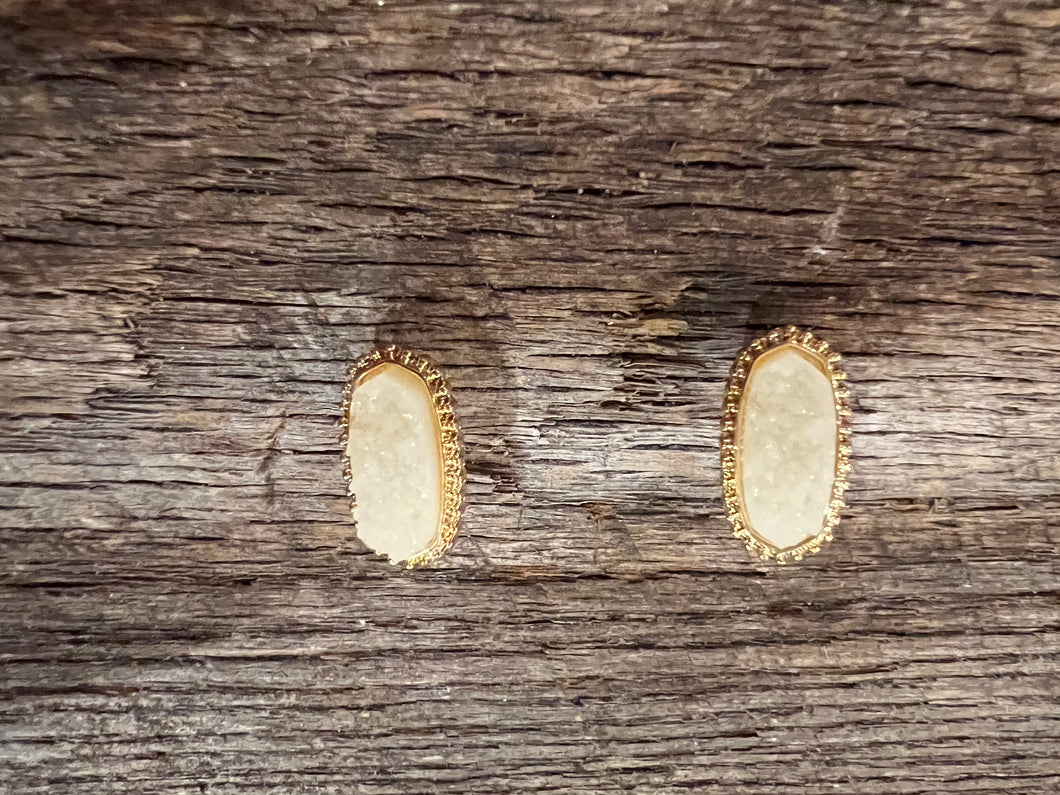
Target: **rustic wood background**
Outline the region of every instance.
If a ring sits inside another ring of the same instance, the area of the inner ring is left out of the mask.
[[[305,0],[0,0],[0,556],[0,791],[7,793],[517,793],[521,792],[1052,793],[1060,789],[1060,32],[1060,12],[1052,2],[464,2]],[[835,544],[801,565],[783,569],[751,560],[723,519],[716,445],[724,379],[731,360],[758,333],[785,322],[811,326],[845,353],[856,413],[854,489]],[[365,551],[346,514],[336,433],[344,368],[375,343],[395,341],[433,357],[458,393],[470,478],[465,528],[450,555],[427,570],[404,573]]]

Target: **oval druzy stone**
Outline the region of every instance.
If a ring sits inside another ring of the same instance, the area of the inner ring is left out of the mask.
[[[464,481],[447,389],[438,372],[424,360],[391,348],[365,356],[351,375],[345,412],[347,476],[358,535],[371,549],[395,562],[408,561],[410,565],[426,562],[441,553],[451,542],[459,515],[459,492]]]
[[[792,344],[785,344],[769,351],[757,359],[752,367],[741,403],[738,479],[748,524],[753,532],[779,549],[795,546],[820,532],[825,521],[834,485],[837,449],[837,420],[832,383],[819,362],[812,361],[810,353]]]
[[[825,342],[794,327],[785,327],[755,341],[737,360],[730,376],[722,438],[722,456],[726,503],[735,534],[744,540],[751,552],[785,562],[819,550],[822,543],[830,540],[842,503],[849,463],[849,438],[847,392],[838,386],[844,376],[838,369],[838,357]]]

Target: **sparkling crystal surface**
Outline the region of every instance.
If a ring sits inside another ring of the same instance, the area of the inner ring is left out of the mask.
[[[752,531],[778,548],[795,546],[820,531],[826,516],[834,483],[837,446],[837,420],[831,381],[809,354],[788,343],[764,354],[752,366],[741,404],[738,470],[745,513]]]
[[[352,488],[356,502],[354,513],[358,536],[377,553],[386,555],[394,562],[406,560],[427,548],[438,534],[443,500],[442,456],[440,433],[433,400],[426,384],[416,373],[396,363],[383,363],[366,373],[355,386],[350,400],[348,446]]]

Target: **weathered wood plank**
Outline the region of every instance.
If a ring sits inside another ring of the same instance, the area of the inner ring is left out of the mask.
[[[0,693],[0,790],[15,792],[666,792],[1049,793],[1060,787],[1060,522],[1060,254],[1056,231],[1060,210],[1060,16],[1040,3],[420,3],[413,2],[0,2],[0,389]],[[853,492],[835,544],[795,568],[751,562],[723,520],[716,445],[724,379],[732,359],[761,330],[787,322],[812,326],[844,353],[856,410]],[[470,475],[466,528],[447,557],[426,571],[396,572],[361,547],[346,516],[336,431],[344,367],[377,342],[401,342],[433,357],[456,388]]]

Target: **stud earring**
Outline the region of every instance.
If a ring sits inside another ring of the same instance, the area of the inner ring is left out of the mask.
[[[369,352],[350,367],[343,393],[341,444],[350,505],[359,538],[374,551],[410,568],[428,563],[446,552],[455,538],[461,516],[465,470],[450,390],[441,373],[425,358],[392,346]]]
[[[850,410],[839,355],[813,334],[788,325],[756,340],[739,355],[731,370],[723,410],[721,445],[724,497],[734,535],[744,541],[750,553],[782,563],[801,560],[806,554],[819,552],[823,544],[831,541],[842,510],[850,467]]]

